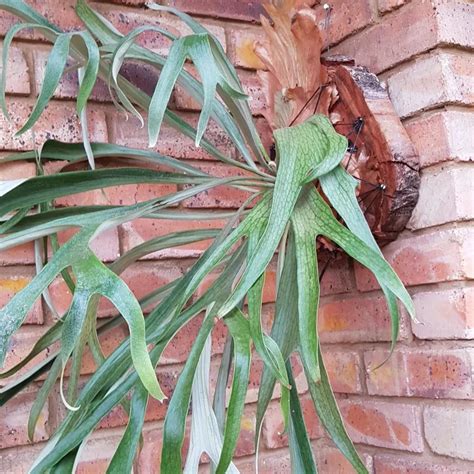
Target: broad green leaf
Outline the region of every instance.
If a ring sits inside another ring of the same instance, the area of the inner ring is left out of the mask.
[[[82,40],[86,48],[88,56],[86,66],[79,69],[83,69],[82,79],[80,81],[80,85],[77,98],[77,112],[79,116],[84,109],[93,89],[98,75],[100,59],[100,55],[99,48],[91,35],[85,31],[76,33],[75,36]]]
[[[160,472],[164,474],[180,473],[182,464],[181,451],[184,437],[186,418],[189,408],[193,381],[197,366],[207,338],[212,330],[214,323],[214,319],[215,313],[209,311],[203,322],[200,330],[194,342],[184,367],[178,381],[168,407],[163,430],[163,442]]]
[[[149,147],[155,146],[158,139],[158,136],[168,103],[174,86],[181,70],[185,62],[187,54],[187,43],[188,39],[186,37],[178,39],[174,42],[171,48],[166,62],[161,72],[159,80],[150,102],[148,112],[148,123]]]
[[[248,322],[240,311],[236,309],[228,316],[224,320],[229,330],[234,342],[234,365],[232,389],[228,407],[226,420],[225,424],[223,446],[219,461],[216,470],[216,474],[226,473],[231,463],[241,429],[241,420],[244,408],[249,379],[251,359],[250,340],[249,326]]]
[[[85,103],[81,110],[80,109],[79,116],[84,149],[86,153],[90,168],[95,170],[95,160],[90,142],[88,124],[87,109]],[[78,68],[78,76],[79,86],[81,90],[82,88],[85,77],[85,71],[83,67]]]
[[[31,128],[35,124],[52,97],[56,89],[63,74],[69,54],[69,48],[71,40],[71,33],[63,33],[58,36],[49,55],[45,69],[43,84],[36,103],[27,121],[17,133],[16,135],[21,135]]]
[[[320,349],[318,347],[321,378],[319,382],[315,382],[309,377],[307,377],[309,390],[317,411],[319,417],[323,425],[336,445],[352,465],[358,474],[365,474],[368,472],[346,431],[331,388]],[[306,374],[307,369],[303,361]]]
[[[140,382],[135,389],[132,398],[130,415],[126,430],[112,459],[107,469],[107,473],[113,474],[119,472],[133,472],[133,463],[137,450],[145,418],[146,409],[148,400],[148,392]]]
[[[96,159],[105,158],[127,158],[149,163],[166,166],[193,176],[209,176],[208,174],[191,165],[185,163],[180,160],[149,150],[136,149],[118,145],[106,143],[91,143],[91,149]],[[45,160],[64,160],[72,163],[82,161],[88,158],[83,143],[65,143],[54,140],[48,140],[44,144],[40,151],[40,157]],[[36,159],[36,153],[33,151],[10,154],[0,160],[3,162],[32,159]]]
[[[271,332],[271,336],[278,346],[285,361],[287,360],[297,345],[298,339],[298,308],[296,295],[298,291],[297,280],[297,266],[293,231],[290,230],[287,242],[286,254],[277,294],[275,313],[275,317]],[[256,422],[256,436],[255,443],[258,448],[259,436],[265,412],[272,397],[276,381],[275,376],[269,368],[264,366],[259,386]]]
[[[222,437],[210,402],[209,385],[211,353],[211,335],[208,336],[197,366],[192,385],[192,409],[193,415],[191,423],[190,445],[184,469],[184,474],[193,474],[199,470],[199,465],[202,453],[207,453],[214,465],[218,462],[220,454],[222,450]],[[228,470],[232,473],[237,473],[237,470],[232,464]]]
[[[297,206],[291,218],[292,225],[294,230],[294,235],[297,264],[298,306],[298,321],[301,356],[305,360],[309,375],[316,383],[320,378],[318,356],[318,345],[317,318],[319,303],[319,282],[316,249],[316,240],[314,223],[312,220],[308,220],[306,215]]]
[[[307,176],[313,170],[318,166],[323,167],[326,160],[333,164],[333,156],[326,157],[326,152],[332,141],[340,141],[340,136],[334,131],[330,134],[320,123],[330,122],[326,117],[318,116],[313,116],[304,123],[294,127],[275,130],[274,135],[277,149],[278,169],[277,177],[274,188],[271,210],[267,225],[258,245],[258,250],[249,262],[248,269],[243,276],[234,293],[220,311],[221,317],[230,311],[247,292],[263,272],[273,256],[284,233]]]
[[[358,237],[376,252],[381,253],[379,248],[371,232],[364,215],[359,205],[355,191],[358,184],[359,183],[340,166],[329,173],[321,177],[320,181],[323,191],[330,201],[332,205],[343,219],[348,228]],[[392,341],[390,353],[391,355],[398,337],[399,327],[399,312],[395,295],[381,283],[381,287],[384,292],[391,318]]]
[[[381,285],[385,287],[395,295],[404,305],[410,315],[414,315],[414,305],[409,294],[396,274],[380,253],[374,250],[345,227],[337,221],[330,208],[314,188],[307,188],[301,198],[301,206],[308,208],[307,218],[311,219],[311,214],[313,215],[314,225],[317,230],[317,234],[327,237],[343,248],[345,252],[365,266],[372,272]]]
[[[223,435],[225,423],[226,391],[232,365],[233,345],[233,338],[228,334],[225,343],[220,365],[214,393],[213,406],[213,410],[215,414],[220,433]]]
[[[56,358],[50,369],[46,378],[35,397],[34,403],[31,408],[28,420],[28,437],[30,441],[34,442],[34,434],[37,423],[44,406],[46,403],[52,389],[53,389],[62,369],[62,363],[60,358]]]
[[[139,168],[116,168],[108,169],[66,172],[54,175],[39,176],[31,178],[17,186],[5,194],[0,205],[0,216],[12,210],[50,201],[58,197],[106,187],[128,184],[151,183],[198,184],[207,181],[211,181],[212,177],[194,177],[173,173],[165,173]]]
[[[15,35],[22,30],[28,28],[35,28],[41,29],[41,25],[34,23],[18,23],[10,28],[5,36],[2,46],[2,69],[0,79],[0,106],[3,113],[6,118],[10,119],[8,111],[5,97],[8,65],[9,54],[11,43]],[[4,5],[1,4],[5,2],[0,2],[0,7]]]
[[[265,364],[272,370],[274,374],[285,387],[289,388],[289,384],[285,367],[285,363],[278,346],[271,338],[265,334],[262,327],[261,316],[262,298],[264,283],[264,274],[256,282],[249,291],[247,296],[248,300],[248,305],[249,321],[251,336],[257,351]],[[249,237],[248,252],[249,256],[253,255],[256,246],[263,230],[263,226],[254,228]]]
[[[287,361],[286,366],[288,373],[288,377],[291,385],[290,398],[290,411],[291,415],[289,425],[289,445],[292,468],[292,472],[300,473],[316,474],[317,470],[310,442],[304,420],[299,397],[290,362]]]

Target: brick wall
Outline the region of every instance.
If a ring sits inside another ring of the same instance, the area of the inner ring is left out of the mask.
[[[347,259],[338,259],[323,277],[320,325],[326,363],[350,433],[372,473],[474,473],[474,390],[473,386],[474,356],[474,268],[472,220],[474,216],[474,115],[473,4],[468,0],[333,0],[326,36],[328,52],[353,55],[359,64],[367,65],[387,83],[394,105],[419,152],[422,177],[419,202],[406,231],[384,251],[414,296],[419,324],[410,323],[404,316],[399,343],[390,361],[377,371],[369,371],[386,357],[390,337],[389,320],[380,292],[369,273]],[[256,22],[261,9],[259,0],[166,0],[176,6],[202,18],[226,48],[252,98],[252,109],[257,116],[262,104],[262,95],[252,70],[261,65],[248,46],[260,34]],[[8,85],[14,125],[0,117],[0,157],[12,150],[32,149],[33,139],[30,134],[14,140],[13,131],[24,120],[41,82],[47,46],[36,33],[26,32],[14,42]],[[24,473],[64,410],[58,398],[53,396],[40,419],[34,445],[27,441],[26,420],[38,386],[33,386],[0,411],[0,472]],[[175,251],[162,252],[128,270],[123,276],[138,296],[179,276],[202,250],[201,245],[190,245]],[[107,100],[106,88],[97,86],[89,113],[92,139],[143,147],[145,134],[131,121],[125,122]],[[75,78],[70,76],[62,82],[56,96],[38,125],[35,138],[39,144],[49,136],[72,142],[80,139],[74,112]],[[127,419],[118,408],[103,421],[84,452],[78,472],[103,473]],[[174,223],[158,227],[151,221],[141,220],[100,236],[94,248],[107,261],[149,237],[184,227]],[[0,306],[28,283],[34,273],[32,247],[27,245],[0,254]],[[185,31],[174,19],[145,10],[143,0],[94,3],[123,33],[145,22],[162,22],[177,32]],[[264,425],[260,472],[289,472],[289,457],[276,403],[271,405]],[[321,473],[353,472],[325,436],[305,394],[303,404]],[[142,473],[158,473],[161,432],[166,406],[150,403],[139,466]],[[9,367],[26,354],[35,339],[52,323],[52,315],[38,303],[13,341],[7,361]],[[237,455],[241,472],[253,472],[253,422],[260,364],[255,363]],[[66,199],[62,204],[131,202],[171,191],[171,187],[142,185]],[[167,128],[157,149],[190,161],[221,175],[229,171]],[[172,390],[198,322],[181,333],[168,349],[158,375],[166,391]],[[73,1],[28,0],[53,21],[66,29],[79,25],[73,13]],[[188,209],[234,207],[243,199],[239,193],[224,190],[195,198],[184,204]],[[0,180],[33,175],[32,164],[0,164]],[[179,91],[174,98],[175,107],[190,120],[197,116],[194,103]],[[70,296],[59,280],[50,289],[58,310],[64,310]],[[103,341],[106,352],[112,350],[126,331],[119,327]],[[163,53],[169,46],[148,34],[141,36],[142,43]],[[209,134],[226,154],[234,153],[217,128]],[[214,375],[225,334],[216,330]],[[2,13],[0,17],[0,35],[4,35],[14,19]],[[271,314],[274,292],[269,285],[265,297],[266,313]],[[84,375],[94,369],[90,357],[84,363]],[[325,21],[323,6],[316,6],[323,28]],[[110,307],[102,305],[101,318],[110,314]],[[306,388],[301,381],[298,386],[303,394]],[[189,226],[203,226],[198,220]]]

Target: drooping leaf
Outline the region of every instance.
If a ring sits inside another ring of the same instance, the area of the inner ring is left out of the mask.
[[[240,311],[236,310],[224,319],[227,326],[234,341],[234,365],[232,389],[228,407],[224,431],[223,447],[218,464],[216,468],[216,474],[221,474],[226,473],[231,463],[241,429],[241,418],[243,413],[249,378],[251,361],[250,340],[250,334],[248,322]]]
[[[27,121],[16,134],[21,135],[31,128],[37,121],[52,97],[56,89],[63,74],[69,54],[69,48],[71,40],[71,33],[63,33],[58,36],[49,55],[45,69],[43,84],[36,103]]]

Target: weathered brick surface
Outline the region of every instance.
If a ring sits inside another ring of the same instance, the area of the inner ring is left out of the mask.
[[[368,67],[374,72],[378,73],[386,70],[419,54],[430,50],[440,44],[472,46],[472,35],[468,35],[469,28],[453,27],[455,23],[462,25],[472,22],[472,3],[463,1],[445,2],[441,0],[430,1],[418,0],[413,0],[404,7],[387,16],[372,27],[352,36],[331,50],[333,54],[344,54],[355,58],[357,63]],[[412,89],[414,98],[420,94],[419,90]],[[430,91],[436,89],[433,84],[428,82]]]
[[[67,142],[77,142],[83,140],[74,104],[68,104],[60,102],[51,102],[35,126],[35,138],[38,146],[48,139],[55,139]],[[34,144],[30,131],[15,139],[14,134],[26,121],[34,105],[31,101],[14,99],[16,101],[9,101],[10,105],[9,109],[12,120],[11,124],[3,115],[0,115],[0,134],[3,138],[0,147],[5,150],[30,150]],[[91,141],[107,141],[107,133],[104,113],[100,110],[89,110],[89,133]]]
[[[416,452],[423,452],[423,447],[421,421],[420,419],[421,411],[419,407],[398,402],[393,404],[379,401],[366,400],[362,401],[342,401],[340,406],[349,434],[355,442],[405,451]]]
[[[31,392],[27,392],[15,396],[9,405],[0,407],[0,449],[15,446],[25,445],[30,443],[27,434],[27,422],[30,410],[35,398],[35,393]],[[48,407],[47,403],[40,415],[35,433],[35,441],[42,441],[48,439]]]
[[[424,429],[427,442],[433,452],[451,457],[474,461],[474,450],[472,444],[472,440],[474,437],[474,410],[472,404],[460,407],[427,406],[424,410]]]
[[[284,431],[284,422],[279,402],[272,402],[269,406],[268,411],[265,417],[262,432],[262,440],[267,448],[274,449],[288,445],[288,433]],[[308,394],[300,400],[303,416],[310,440],[325,436],[325,432],[317,415],[312,401]]]
[[[330,474],[334,473],[343,474],[351,474],[355,471],[352,466],[338,449],[334,447],[325,445],[321,443],[317,443],[314,449],[315,451],[316,462],[318,463],[318,472],[325,474]],[[358,450],[362,460],[370,473],[373,472],[373,462],[371,456]]]
[[[318,25],[322,33],[324,44],[326,46],[333,43],[337,43],[348,36],[361,29],[366,27],[373,22],[375,18],[372,3],[367,0],[355,0],[351,2],[347,2],[343,0],[336,0],[329,3],[331,8],[329,12],[324,8],[324,2],[319,3],[315,8],[319,22]]]
[[[319,313],[319,326],[321,341],[332,343],[355,342],[389,341],[391,339],[390,318],[383,296],[372,296],[366,297],[357,295],[357,297],[340,299],[325,303],[322,303]],[[402,329],[401,336],[405,333]]]
[[[447,52],[441,51],[427,56],[423,56],[408,64],[387,79],[391,99],[397,113],[402,117],[411,116],[420,111],[449,104],[474,105],[474,68],[471,54],[467,52]]]
[[[474,257],[471,250],[471,245],[473,234],[471,228],[454,228],[450,229],[434,230],[425,234],[402,238],[384,247],[384,254],[404,283],[409,286],[474,278]],[[356,264],[356,279],[358,288],[364,292],[378,287],[375,279],[369,271]]]
[[[406,3],[407,3],[407,0],[378,0],[378,9],[380,13],[385,13],[389,11],[391,11],[402,6]]]
[[[448,290],[431,291],[421,292],[414,295],[414,301],[418,322],[412,322],[413,331],[416,337],[422,339],[474,339],[474,288],[466,287],[468,288],[452,288]]]
[[[416,230],[454,222],[470,221],[474,216],[474,166],[469,165],[465,166],[457,165],[452,167],[438,167],[422,172],[418,203],[407,226],[409,229]],[[435,194],[443,206],[433,206],[433,198]]]
[[[367,374],[367,386],[369,394],[389,396],[411,396],[433,398],[454,398],[469,399],[473,398],[473,382],[472,378],[474,353],[471,349],[431,350],[410,348],[412,349],[397,349],[385,364],[376,369],[389,355],[388,350],[375,350],[366,352],[364,357]]]
[[[170,127],[164,124],[161,129],[159,139],[155,151],[171,156],[183,159],[192,159],[213,160],[213,157],[202,148],[204,147],[196,148],[193,140],[184,136]],[[147,130],[139,127],[139,123],[137,119],[131,118],[127,121],[123,115],[119,115],[116,111],[110,113],[112,122],[110,131],[111,135],[111,140],[115,143],[135,148],[146,148],[148,143]],[[211,122],[205,136],[212,144],[216,145],[219,150],[227,156],[231,155],[233,149],[228,138],[217,125]],[[198,114],[182,113],[181,117],[186,121],[195,127],[197,126]]]
[[[30,269],[18,268],[6,268],[1,270],[0,279],[0,308],[7,304],[10,299],[26,287],[31,281],[35,274]],[[37,300],[28,314],[23,324],[43,324],[43,315],[41,301]]]
[[[375,455],[374,466],[376,474],[404,474],[408,473],[413,474],[434,474],[438,473],[449,474],[469,474],[473,472],[474,466],[467,463],[454,462],[451,460],[450,462],[443,459],[437,459],[424,462],[406,455],[402,460],[398,457],[389,455]]]
[[[30,81],[28,73],[28,68],[25,57],[21,49],[11,46],[9,52],[9,58],[7,66],[7,75],[5,92],[8,94],[15,94],[28,95],[30,92]],[[3,49],[0,45],[0,54],[3,54]],[[2,64],[0,64],[0,72],[2,72]]]
[[[168,5],[193,14],[224,18],[234,19],[248,21],[254,21],[259,19],[259,15],[263,12],[261,0],[249,0],[228,2],[224,0],[164,0],[163,4]]]
[[[410,222],[410,229],[383,251],[413,295],[418,321],[409,322],[402,312],[401,342],[384,366],[370,371],[388,355],[391,322],[382,296],[371,274],[347,258],[331,260],[321,283],[322,304],[319,319],[324,360],[350,434],[370,474],[431,474],[435,472],[459,474],[473,473],[472,427],[474,308],[474,268],[472,220],[474,216],[471,162],[474,158],[474,97],[472,47],[473,2],[465,0],[357,0],[352,2],[334,0],[328,19],[322,3],[312,1],[321,27],[326,54],[349,54],[385,79],[397,111],[419,153],[422,176],[419,202]],[[265,95],[253,71],[264,66],[253,52],[253,42],[263,38],[258,22],[262,1],[167,0],[161,3],[176,6],[199,17],[225,48],[251,98],[250,105],[265,147],[271,145],[271,132],[261,115]],[[0,115],[0,158],[11,151],[32,149],[32,133],[13,138],[34,104],[32,93],[41,87],[49,47],[40,33],[25,29],[11,49],[7,87],[8,103],[14,122],[10,124]],[[137,220],[101,234],[90,246],[107,263],[148,239],[183,230],[222,227],[226,220],[205,221],[198,220]],[[29,445],[26,436],[26,421],[35,391],[17,396],[14,404],[0,409],[0,472],[25,473],[42,445]],[[208,246],[209,240],[151,254],[122,275],[138,298],[181,275]],[[92,140],[113,142],[139,148],[147,148],[146,128],[140,129],[135,118],[127,120],[111,106],[108,89],[101,81],[95,87],[89,107],[89,127]],[[70,142],[82,140],[73,100],[77,94],[77,76],[72,72],[62,79],[52,102],[34,130],[37,146],[50,137]],[[144,0],[112,0],[92,2],[123,34],[146,23],[166,28],[176,35],[187,34],[190,30],[172,15],[149,11]],[[294,374],[320,473],[354,473],[339,451],[327,439],[312,405],[300,362],[292,360]],[[77,471],[88,474],[105,472],[128,416],[118,406],[102,422],[82,455]],[[292,470],[277,399],[280,391],[277,385],[263,428],[259,472],[284,474]],[[34,276],[33,245],[29,244],[0,252],[0,308]],[[177,191],[177,186],[146,184],[84,193],[58,200],[59,205],[130,204]],[[255,353],[235,463],[243,474],[255,472],[254,445],[255,409],[263,363]],[[180,330],[164,352],[158,377],[166,394],[170,396],[203,320],[201,314]],[[168,404],[150,400],[146,417],[144,445],[136,465],[137,473],[158,473],[162,443],[162,425]],[[230,176],[228,168],[168,126],[164,126],[156,150],[181,159],[194,160],[205,170],[219,176]],[[38,301],[20,331],[12,337],[5,368],[10,368],[27,355],[36,339],[51,325],[51,312]],[[237,207],[247,196],[240,191],[222,187],[186,200],[187,212],[216,212]],[[64,30],[78,29],[81,23],[74,15],[75,0],[61,2],[26,0]],[[159,75],[149,66],[126,63],[120,72],[144,91],[151,94]],[[199,106],[178,87],[171,100],[183,119],[196,126]],[[59,414],[65,411],[55,396],[41,417],[35,441],[46,440]],[[263,326],[269,332],[274,312],[276,267],[267,273],[264,295]],[[212,334],[214,357],[211,363],[211,383],[215,382],[228,330],[220,320]],[[0,164],[0,180],[33,176],[36,170],[33,163]],[[233,145],[213,121],[206,136],[225,156],[236,156]],[[100,337],[104,353],[109,355],[129,332],[125,323]],[[71,298],[65,285],[55,279],[50,289],[57,311],[64,314]],[[154,31],[142,34],[136,41],[163,55],[171,45]],[[82,372],[85,377],[96,368],[90,352],[86,351]],[[105,299],[98,308],[101,319],[115,313],[113,306]],[[10,14],[1,14],[0,36],[15,22]],[[198,296],[216,279],[214,272],[197,291]],[[189,429],[187,425],[183,457],[189,447]],[[59,234],[62,243],[75,231],[71,230]],[[320,270],[329,257],[321,252]],[[34,364],[48,355],[47,351],[36,358]],[[47,164],[47,173],[58,167]],[[392,127],[385,119],[380,126]]]
[[[447,109],[420,116],[406,123],[406,129],[418,152],[421,168],[448,161],[460,162],[469,161],[474,161],[474,134],[466,134],[465,130],[472,130],[474,127],[474,112],[468,109],[464,110],[451,110]]]

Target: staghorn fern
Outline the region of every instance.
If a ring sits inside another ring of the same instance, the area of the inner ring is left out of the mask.
[[[393,343],[398,333],[398,298],[413,317],[413,304],[405,288],[380,253],[356,201],[354,180],[340,165],[348,144],[324,115],[313,115],[297,126],[275,129],[276,165],[270,161],[260,139],[236,73],[216,39],[191,17],[168,7],[151,4],[150,8],[178,16],[193,32],[179,39],[159,27],[140,27],[124,37],[82,0],[77,1],[76,10],[86,29],[80,32],[62,32],[21,0],[0,0],[0,8],[18,16],[23,22],[11,28],[4,41],[0,104],[6,116],[5,83],[9,47],[15,34],[23,28],[36,28],[53,44],[40,93],[32,113],[18,133],[31,130],[52,97],[71,57],[77,66],[80,82],[76,108],[83,127],[83,144],[67,144],[48,140],[39,152],[15,153],[2,161],[38,160],[39,175],[31,179],[2,183],[0,205],[0,250],[43,238],[49,239],[54,254],[33,280],[0,311],[0,361],[4,360],[10,337],[21,325],[31,307],[57,276],[61,274],[75,296],[67,312],[37,342],[27,357],[0,377],[11,377],[48,347],[50,355],[0,391],[1,405],[46,371],[47,375],[33,406],[28,425],[29,437],[33,438],[36,422],[51,390],[59,379],[62,399],[69,411],[31,469],[32,473],[75,470],[83,444],[104,416],[121,403],[130,419],[107,472],[131,472],[139,446],[148,398],[165,399],[154,373],[162,352],[180,329],[204,312],[205,316],[171,398],[164,425],[161,467],[155,469],[163,473],[181,472],[186,420],[192,399],[191,443],[184,471],[196,472],[202,452],[209,454],[216,472],[237,472],[232,460],[239,434],[249,376],[253,346],[264,363],[257,405],[256,447],[263,418],[277,383],[281,389],[281,408],[288,433],[294,472],[317,472],[288,358],[292,353],[299,353],[313,401],[324,428],[358,473],[367,471],[345,430],[325,369],[317,331],[319,293],[316,236],[325,236],[374,273],[386,296],[392,318]],[[150,147],[156,144],[163,121],[194,141],[216,159],[245,172],[246,177],[215,178],[188,164],[152,151],[89,142],[85,110],[97,77],[106,82],[117,107],[145,122],[142,113],[146,112]],[[225,228],[177,232],[139,244],[107,266],[90,250],[90,239],[106,229],[143,217],[157,219],[229,219]],[[159,250],[210,239],[214,240],[193,266],[180,278],[137,301],[119,274],[142,257]],[[130,206],[87,206],[56,208],[54,199],[85,191],[136,183],[171,183],[187,186],[174,193]],[[188,212],[171,207],[185,199],[221,185],[247,190],[251,196],[239,210],[229,213]],[[274,323],[269,335],[262,329],[261,314],[264,273],[278,250],[278,285]],[[230,331],[212,406],[209,393],[210,336],[217,321],[222,320]],[[151,98],[119,73],[126,60],[144,62],[160,71],[160,78]],[[174,85],[178,84],[203,105],[196,130],[167,107]],[[210,118],[219,125],[239,152],[239,158],[228,158],[203,136]],[[136,38],[149,29],[174,41],[167,58],[134,44]],[[121,323],[124,318],[131,333],[107,359],[103,356],[98,337]],[[41,161],[62,160],[68,163],[89,162],[91,170],[41,175]],[[91,349],[98,369],[77,393],[82,356],[86,345]],[[105,323],[96,321],[99,295],[108,298],[120,313]],[[120,157],[136,161],[138,168],[94,169],[96,162]],[[206,291],[195,297],[196,291],[210,272],[217,269],[222,272]],[[57,246],[57,232],[73,228],[79,231],[62,246]],[[314,183],[319,182],[327,200],[345,221],[341,225]],[[189,59],[195,66],[201,80],[196,79],[183,68]],[[67,361],[73,361],[66,394],[63,377]],[[232,367],[231,397],[226,401],[226,384]],[[159,166],[160,171],[139,167],[142,162]],[[154,306],[147,318],[143,318],[142,307]]]

